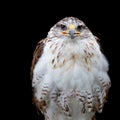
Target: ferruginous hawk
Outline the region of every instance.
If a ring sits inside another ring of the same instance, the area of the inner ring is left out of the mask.
[[[46,120],[91,120],[95,119],[95,113],[97,112],[101,113],[105,102],[106,102],[109,89],[111,85],[110,78],[108,74],[109,66],[108,61],[105,56],[101,51],[100,46],[98,43],[98,38],[94,36],[90,30],[85,24],[85,23],[77,18],[73,17],[66,17],[58,22],[52,27],[48,33],[47,37],[44,39],[39,41],[34,52],[33,57],[31,68],[32,85],[33,91],[33,102],[36,106],[43,114]]]

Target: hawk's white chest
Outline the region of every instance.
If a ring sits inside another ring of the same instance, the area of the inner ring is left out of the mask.
[[[91,41],[90,40],[89,44],[85,41],[84,40],[82,41],[77,43],[71,42],[65,43],[64,45],[62,41],[58,43],[56,42],[48,42],[45,47],[44,50],[44,52],[42,56],[39,60],[34,70],[37,76],[42,77],[41,81],[52,81],[56,84],[58,88],[66,90],[70,89],[74,89],[78,88],[83,90],[84,89],[91,90],[91,87],[95,81],[95,74],[96,74],[98,70],[100,70],[102,66],[101,61],[101,55],[97,43],[92,44],[94,43]]]

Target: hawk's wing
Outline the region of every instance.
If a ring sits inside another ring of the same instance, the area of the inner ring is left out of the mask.
[[[33,56],[31,65],[31,69],[30,74],[31,80],[33,80],[33,71],[38,60],[41,56],[42,55],[45,44],[46,39],[41,39],[43,40],[40,40],[37,44],[35,49],[33,53]],[[37,112],[39,112],[39,106],[42,106],[40,102],[35,98],[34,93],[34,86],[32,89],[32,103],[36,105],[37,106],[36,109],[37,107]]]
[[[105,88],[105,92],[104,90],[105,94],[104,99],[103,98],[103,103],[105,103],[107,101],[109,92],[109,88],[111,87],[111,82],[109,76],[105,74],[106,75],[102,74],[101,75],[100,77],[99,75],[99,79],[101,83],[103,88]],[[103,54],[104,52],[102,48],[100,43],[100,39],[96,36],[94,35],[95,38],[100,47],[100,49],[102,52]],[[105,78],[101,80],[100,80],[102,76],[102,78]],[[104,54],[102,55],[106,58],[104,55]],[[108,69],[108,68],[107,67],[107,69]],[[106,72],[107,72],[107,71],[106,70]]]
[[[35,65],[42,54],[43,53],[43,49],[45,44],[46,39],[43,39],[38,42],[33,54],[33,57],[31,67],[31,71],[30,76],[31,74],[31,80],[33,76],[33,70]]]

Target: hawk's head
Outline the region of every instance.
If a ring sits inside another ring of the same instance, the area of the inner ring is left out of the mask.
[[[51,28],[49,34],[48,32],[48,37],[51,38],[58,37],[56,38],[73,39],[71,40],[80,39],[78,40],[88,37],[90,37],[91,33],[92,34],[88,28],[83,21],[79,20],[78,18],[72,17],[67,17],[61,20],[57,23]]]

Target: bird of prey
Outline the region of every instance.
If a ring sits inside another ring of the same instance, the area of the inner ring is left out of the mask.
[[[109,69],[109,63],[106,57],[101,50],[100,43],[98,39],[91,31],[86,25],[83,21],[75,17],[66,17],[56,23],[50,30],[47,35],[47,37],[39,41],[33,54],[31,69],[32,88],[33,92],[33,102],[38,109],[44,116],[46,120],[95,120],[95,116],[96,112],[101,113],[103,109],[104,105],[107,100],[108,93],[111,86],[111,81],[108,73]]]

